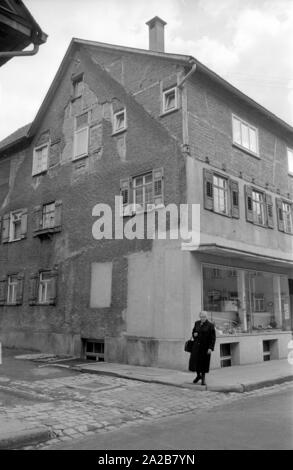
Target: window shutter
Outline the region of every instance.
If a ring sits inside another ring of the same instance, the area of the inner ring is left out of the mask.
[[[267,194],[266,195],[266,199],[267,225],[270,228],[274,228],[274,224],[273,209],[273,200],[271,195]]]
[[[38,293],[39,279],[39,275],[40,274],[36,273],[30,276],[29,287],[29,303],[30,305],[34,305],[37,303],[38,299]]]
[[[282,203],[282,199],[278,198],[276,198],[276,204],[277,216],[278,226],[278,230],[284,232],[284,225],[283,212]]]
[[[62,223],[62,202],[61,200],[57,200],[56,202],[55,200],[55,227],[60,227],[61,229]]]
[[[35,232],[42,229],[43,224],[42,213],[42,206],[35,206],[33,210],[33,231]]]
[[[4,277],[0,279],[0,305],[5,305],[7,301],[7,277]]]
[[[24,209],[21,218],[21,238],[26,238],[27,234],[27,221],[28,213],[27,209]]]
[[[204,205],[205,209],[212,210],[214,205],[213,202],[213,172],[208,170],[204,168],[203,172],[204,178]]]
[[[18,274],[17,277],[18,282],[16,292],[16,304],[19,305],[23,303],[23,293],[24,275],[22,274]]]
[[[246,218],[248,222],[252,222],[253,224],[253,210],[252,191],[252,187],[245,185],[245,195],[246,213]]]
[[[131,196],[131,182],[130,178],[123,178],[125,179],[120,179],[120,195],[122,198],[121,215],[131,215],[131,214],[127,212],[126,207],[130,204],[132,199]]]
[[[156,205],[163,204],[164,200],[164,173],[163,168],[153,169],[153,196],[154,204]]]
[[[2,243],[6,243],[9,242],[10,221],[10,214],[6,214],[3,216],[2,223]]]
[[[239,208],[239,187],[238,182],[234,180],[230,180],[230,185],[231,205],[231,216],[234,218],[239,218],[240,209]]]
[[[51,271],[49,274],[51,280],[49,293],[49,297],[48,301],[50,305],[55,305],[57,300],[57,282],[58,274],[57,270],[53,270],[55,271]]]

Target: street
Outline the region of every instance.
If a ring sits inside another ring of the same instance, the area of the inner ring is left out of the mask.
[[[51,440],[28,448],[47,449],[63,448],[70,449],[168,449],[176,448],[189,449],[271,449],[292,449],[292,399],[293,383],[289,382],[242,393],[224,393],[152,383],[111,376],[77,372],[65,367],[58,367],[46,362],[40,363],[29,360],[18,360],[14,358],[16,351],[7,351],[0,372],[0,423],[7,419],[18,420],[33,427],[44,426],[50,431]]]

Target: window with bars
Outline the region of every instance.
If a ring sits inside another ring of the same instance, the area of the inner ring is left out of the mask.
[[[131,215],[135,213],[154,209],[164,205],[163,170],[164,169],[160,168],[137,176],[123,179],[120,180],[120,194],[122,198],[123,206],[123,215]]]
[[[38,175],[48,170],[48,159],[49,147],[49,143],[47,143],[42,145],[35,148],[33,154],[33,165],[32,174],[33,176]]]
[[[204,168],[203,172],[204,186],[204,207],[207,209],[220,214],[235,218],[239,218],[239,191],[238,182],[220,174]]]
[[[233,126],[233,143],[239,145],[247,150],[248,150],[254,154],[258,155],[258,132],[256,128],[233,114],[232,118]]]

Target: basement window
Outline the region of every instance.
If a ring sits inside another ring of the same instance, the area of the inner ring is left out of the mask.
[[[163,113],[167,113],[177,109],[178,106],[177,101],[177,87],[173,87],[169,89],[164,91],[163,92]]]
[[[99,361],[99,362],[104,361],[104,339],[95,339],[97,340],[89,339],[82,339],[83,345],[83,352],[84,358],[88,360]]]
[[[121,110],[114,113],[113,116],[113,134],[126,130],[126,110],[125,108]]]
[[[224,344],[220,344],[220,359],[221,367],[229,367],[233,364],[232,363],[231,344],[228,343]]]

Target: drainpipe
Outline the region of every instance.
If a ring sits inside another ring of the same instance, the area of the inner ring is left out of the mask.
[[[34,46],[33,50],[27,51],[12,51],[0,52],[0,57],[4,57],[9,58],[17,56],[31,56],[37,54],[37,53],[39,49],[39,45],[38,44],[34,44]]]
[[[195,62],[192,63],[192,67],[191,69],[183,78],[179,83],[178,85],[177,83],[178,88],[182,88],[185,82],[196,70],[197,65],[196,64]]]

